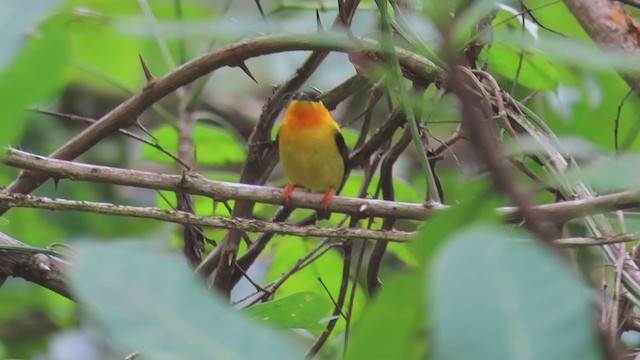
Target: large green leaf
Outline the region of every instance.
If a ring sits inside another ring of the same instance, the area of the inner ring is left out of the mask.
[[[328,316],[333,308],[332,303],[325,294],[320,294],[313,292],[300,292],[289,296],[264,303],[258,304],[249,308],[244,312],[249,314],[255,319],[263,322],[277,328],[302,328],[310,330],[317,331],[324,329],[327,325],[321,321]]]
[[[439,254],[433,266],[429,268],[430,281],[428,293],[434,324],[433,330],[436,358],[443,359],[572,359],[598,359],[601,355],[589,303],[589,289],[583,287],[557,255],[544,248],[541,244],[531,241],[514,241],[514,234],[501,231],[496,228],[475,227],[466,230],[451,239]]]
[[[277,359],[301,359],[301,354],[293,345],[260,325],[245,318],[206,289],[205,285],[191,272],[183,259],[139,244],[129,243],[113,243],[109,244],[80,246],[77,250],[77,264],[71,269],[70,284],[73,292],[90,317],[96,321],[110,340],[131,350],[137,350],[147,359],[251,359],[264,358],[265,354]]]

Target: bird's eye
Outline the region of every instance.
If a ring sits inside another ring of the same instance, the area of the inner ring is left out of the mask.
[[[322,94],[317,90],[313,89],[315,90],[303,91],[299,91],[293,94],[292,99],[293,100],[305,100],[313,102],[319,102],[321,99]]]
[[[319,92],[315,91],[309,91],[308,96],[309,100],[314,101],[320,101],[321,99],[321,95]]]
[[[305,97],[305,93],[302,91],[297,91],[299,92],[295,92],[292,97],[293,100],[297,100],[304,99]]]

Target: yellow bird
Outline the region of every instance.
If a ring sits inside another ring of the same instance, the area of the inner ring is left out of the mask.
[[[349,152],[338,125],[333,119],[328,110],[320,99],[319,92],[297,92],[287,109],[276,139],[278,146],[280,159],[286,175],[292,183],[285,186],[284,191],[285,202],[289,202],[292,193],[295,188],[306,188],[314,192],[325,192],[323,205],[326,210],[331,202],[333,195],[340,191],[347,173],[346,168]]]

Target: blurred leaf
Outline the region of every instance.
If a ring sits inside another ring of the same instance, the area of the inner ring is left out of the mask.
[[[323,330],[327,325],[320,321],[327,317],[333,309],[333,305],[326,295],[313,292],[299,292],[286,297],[255,305],[243,311],[254,319],[260,321],[277,328],[301,328],[316,331]]]
[[[507,152],[509,156],[518,156],[531,155],[548,156],[548,150],[551,149],[558,152],[564,156],[579,159],[593,159],[600,156],[601,152],[598,147],[585,139],[573,136],[565,136],[555,137],[553,140],[549,138],[541,138],[541,141],[529,136],[523,136],[514,141],[507,144]]]
[[[28,40],[30,33],[33,31],[41,17],[60,2],[60,0],[54,0],[43,2],[36,0],[3,0],[0,4],[0,43],[3,49],[0,52],[0,71],[13,60],[18,53],[25,40]]]
[[[244,161],[246,150],[241,144],[237,137],[228,130],[222,128],[203,125],[196,125],[194,132],[194,143],[196,152],[196,156],[198,163],[208,165],[224,165],[228,163],[236,163]],[[151,132],[161,145],[176,154],[178,146],[178,134],[176,128],[166,124],[158,127]],[[143,147],[143,158],[165,163],[173,163],[174,160],[150,146],[145,144]]]
[[[276,358],[297,359],[303,357],[292,344],[278,337],[274,333],[244,318],[209,291],[189,269],[183,259],[148,248],[139,243],[88,244],[77,248],[77,262],[70,275],[70,285],[80,302],[108,337],[117,343],[138,351],[146,357],[154,359],[183,359],[236,358],[240,359],[261,358],[265,353]]]
[[[601,354],[593,322],[588,290],[578,282],[556,254],[551,253],[535,241],[514,242],[512,232],[508,235],[497,228],[473,227],[462,232],[449,241],[438,255],[435,264],[427,270],[430,278],[428,301],[434,320],[433,330],[436,358],[445,359],[473,358],[483,359],[599,359]]]
[[[392,254],[402,261],[406,264],[412,266],[418,266],[419,262],[415,255],[406,243],[389,242],[387,246],[387,252]]]
[[[519,75],[518,72],[518,66],[520,59],[520,49],[509,47],[499,43],[495,43],[490,47],[485,47],[482,52],[486,57],[489,65],[489,69],[495,71],[506,78],[510,80],[514,81],[518,73],[518,84],[531,89],[549,90],[557,88],[558,83],[558,74],[556,69],[546,55],[538,51],[530,50],[525,50],[522,54],[522,63]]]
[[[460,46],[464,45],[468,39],[468,35],[474,33],[474,30],[477,25],[484,17],[489,16],[492,11],[495,11],[498,5],[507,5],[515,1],[512,0],[505,0],[501,1],[495,0],[480,0],[472,2],[470,6],[460,7],[464,9],[461,14],[456,14],[457,19],[455,23],[456,25],[453,31],[452,38],[455,45]]]
[[[123,32],[120,28],[120,22],[136,20],[150,29],[151,35],[156,34],[154,23],[142,15],[138,1],[122,0],[94,0],[88,3],[83,0],[69,0],[64,4],[67,11],[65,25],[71,39],[71,57],[77,67],[71,71],[74,81],[113,92],[115,83],[129,91],[133,91],[141,87],[146,82],[137,56],[142,55],[151,72],[158,76],[165,73],[170,69],[159,49],[156,39],[152,36],[139,37]],[[213,8],[204,6],[199,2],[182,2],[182,15],[187,24],[189,19],[205,18],[209,19],[214,15]],[[148,1],[154,17],[159,20],[176,18],[175,4],[170,1]],[[166,41],[174,62],[178,63],[178,39],[173,38]]]
[[[522,38],[521,34],[511,33],[512,34],[499,33],[495,33],[495,41],[492,46],[501,44],[510,48],[517,49],[523,48],[527,51],[539,51],[553,61],[561,62],[585,69],[596,70],[605,70],[612,69],[628,71],[637,71],[639,66],[636,57],[629,53],[621,50],[609,49],[605,52],[590,41],[581,41],[571,38],[561,38],[556,35],[550,36],[541,32],[539,37],[535,39],[528,37]]]
[[[46,21],[40,25],[21,50],[13,62],[0,73],[0,107],[3,119],[0,123],[0,144],[7,144],[16,143],[18,136],[22,133],[25,123],[25,110],[31,105],[37,102],[47,100],[55,94],[63,85],[63,69],[67,61],[68,43],[67,35],[58,28],[55,21]]]
[[[458,204],[445,210],[439,211],[430,217],[429,226],[424,226],[419,232],[416,237],[416,241],[410,242],[409,245],[423,266],[429,266],[435,255],[451,235],[463,228],[475,223],[500,223],[493,209],[499,204],[498,197],[490,196],[488,183],[485,181],[477,181],[475,182],[467,182],[465,192],[461,194]]]
[[[589,165],[578,168],[571,168],[564,174],[567,180],[572,181],[583,181],[598,192],[629,191],[640,190],[640,184],[637,179],[640,178],[640,156],[636,155],[623,155],[610,158],[601,158],[597,161]]]
[[[194,132],[194,141],[196,149],[196,156],[199,163],[209,165],[224,165],[228,163],[239,163],[245,160],[246,150],[237,137],[230,130],[219,127],[196,125]]]
[[[426,343],[426,334],[424,330],[426,323],[423,307],[422,272],[414,271],[409,273],[401,274],[386,282],[380,292],[365,310],[360,319],[353,327],[353,335],[350,341],[346,359],[420,359],[424,358]]]
[[[347,146],[350,150],[354,149],[354,147],[359,136],[360,132],[353,129],[344,127],[346,128],[341,128],[341,132],[344,138],[345,142]]]

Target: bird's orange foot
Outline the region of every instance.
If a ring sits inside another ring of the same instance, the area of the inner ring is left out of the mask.
[[[331,203],[333,197],[335,193],[335,191],[332,186],[326,192],[324,195],[323,203],[323,207],[326,211],[328,209]]]
[[[303,188],[303,186],[296,184],[287,184],[284,188],[284,199],[285,203],[289,203],[290,201],[291,196],[295,188]]]

